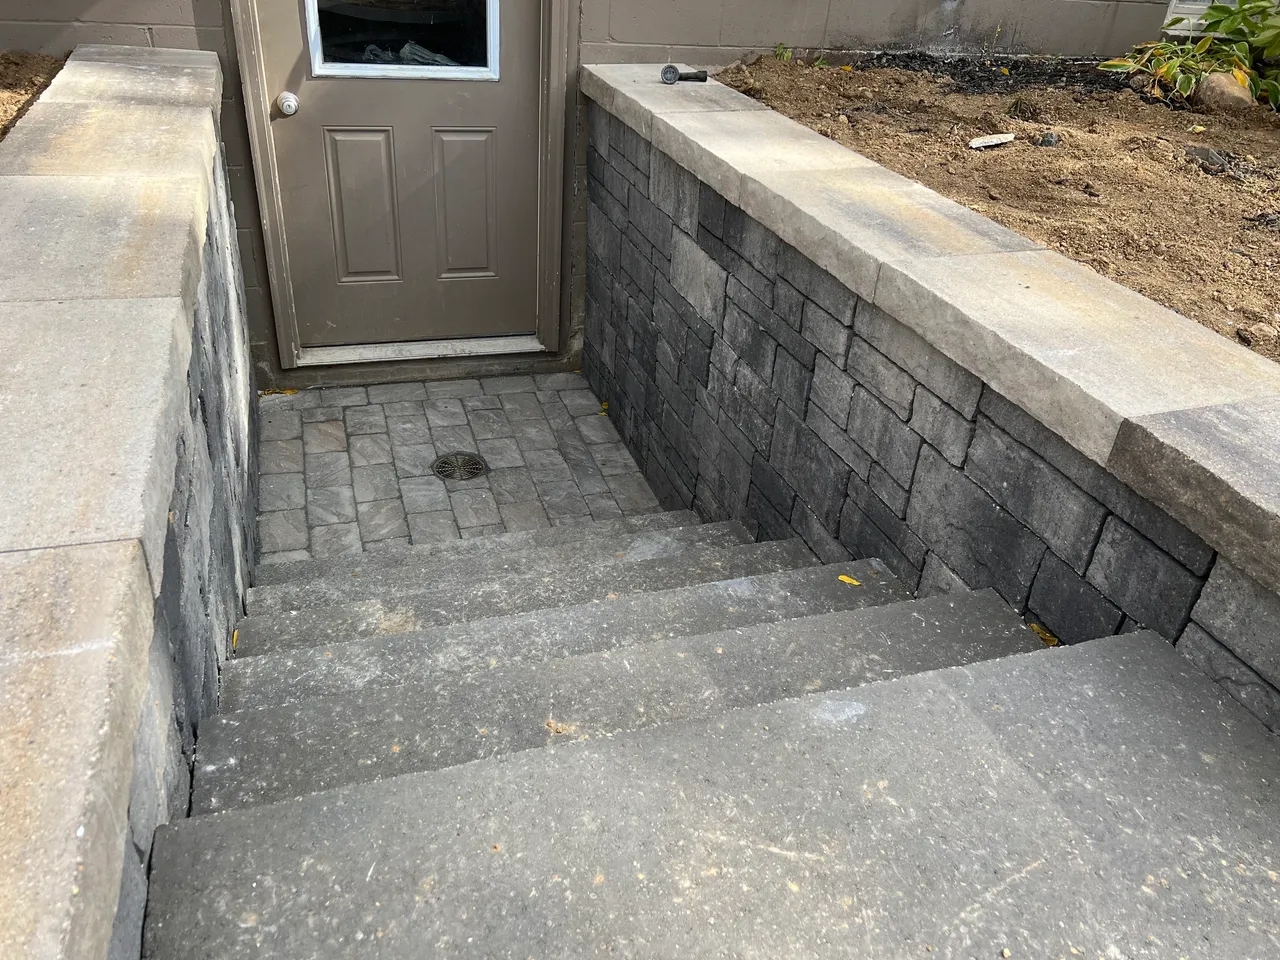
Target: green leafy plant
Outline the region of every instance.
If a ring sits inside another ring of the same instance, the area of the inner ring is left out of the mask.
[[[775,59],[786,62],[792,61],[793,51],[780,42],[775,48],[774,53]]]
[[[821,54],[813,63],[814,67],[822,68],[829,67],[830,63],[825,56],[825,54]]]
[[[1232,3],[1216,3],[1210,6],[1199,22],[1197,32],[1206,34],[1183,42],[1164,40],[1139,45],[1127,56],[1107,61],[1099,65],[1101,70],[1129,74],[1145,74],[1151,77],[1151,92],[1154,96],[1186,100],[1205,76],[1212,73],[1229,73],[1258,100],[1267,102],[1273,109],[1280,109],[1280,67],[1270,62],[1280,56],[1280,0],[1236,0]],[[1188,21],[1186,17],[1175,17],[1164,26],[1166,30]]]

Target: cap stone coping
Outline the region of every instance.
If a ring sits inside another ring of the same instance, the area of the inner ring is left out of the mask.
[[[133,764],[133,745],[147,679],[147,653],[153,629],[152,598],[141,547],[134,541],[2,554],[0,563],[0,700],[5,718],[0,736],[0,882],[7,893],[0,901],[0,957],[105,957],[117,903]]]
[[[152,104],[206,108],[217,118],[222,94],[222,77],[217,55],[210,51],[192,51],[109,45],[82,45],[77,48],[40,98],[41,103],[90,101],[101,104],[135,105]]]
[[[828,140],[720,83],[661,85],[658,64],[584,65],[582,92],[863,298],[873,302],[1210,543],[1274,589],[1280,589],[1280,426],[1280,366],[1128,289]]]

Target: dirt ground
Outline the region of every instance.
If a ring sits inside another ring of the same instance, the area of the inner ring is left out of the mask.
[[[30,102],[43,91],[61,67],[63,61],[55,57],[18,51],[0,50],[0,140],[22,114]]]
[[[1273,359],[1280,360],[1280,138],[1280,117],[1261,108],[1247,118],[1209,116],[1146,99],[1127,87],[1125,78],[1098,72],[1093,65],[1051,60],[943,60],[918,54],[876,56],[845,69],[768,58],[723,72],[719,79],[829,137],[1232,338]],[[1016,133],[1014,143],[982,151],[968,149],[970,139],[993,133]],[[1188,154],[1188,146],[1211,148],[1207,160]],[[1058,135],[1058,146],[1038,145],[1046,131]]]

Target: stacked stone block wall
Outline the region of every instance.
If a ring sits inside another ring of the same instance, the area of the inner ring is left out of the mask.
[[[1262,636],[1280,629],[1280,599],[1223,560],[1206,543],[894,318],[855,294],[594,102],[589,104],[587,306],[584,372],[664,505],[695,509],[705,520],[740,519],[762,539],[801,537],[823,561],[879,556],[920,595],[992,586],[1019,612],[1066,643],[1074,643],[1149,627],[1176,644],[1265,721],[1280,731],[1280,667]]]

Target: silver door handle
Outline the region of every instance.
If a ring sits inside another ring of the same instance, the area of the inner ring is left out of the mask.
[[[276,104],[281,114],[287,117],[295,115],[299,108],[299,100],[296,94],[286,91],[280,94],[276,100]]]

